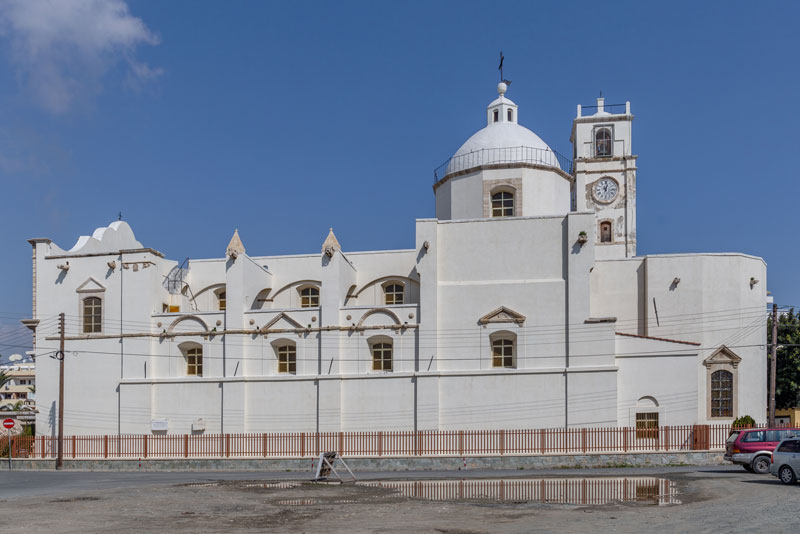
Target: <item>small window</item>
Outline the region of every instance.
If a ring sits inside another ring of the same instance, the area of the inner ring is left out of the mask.
[[[400,284],[393,283],[388,285],[384,287],[385,297],[385,304],[389,305],[396,304],[403,304],[404,298],[404,286]]]
[[[203,353],[201,347],[193,347],[186,350],[187,372],[187,376],[203,376]]]
[[[659,414],[656,412],[646,412],[642,413],[636,413],[636,439],[658,439],[659,425]]]
[[[711,413],[712,417],[733,417],[733,376],[731,372],[723,370],[718,370],[711,374]]]
[[[382,343],[376,343],[372,345],[372,360],[373,358],[372,369],[375,371],[392,371],[392,343],[380,342]]]
[[[493,122],[498,122],[499,120],[499,112],[498,110],[494,110],[493,115]]]
[[[102,303],[100,297],[89,297],[83,300],[83,333],[101,333],[102,317]]]
[[[180,306],[178,305],[170,305],[168,308],[169,313],[176,313],[180,312]]]
[[[492,366],[496,368],[513,368],[514,364],[514,341],[510,339],[496,339],[492,341]]]
[[[514,194],[507,191],[501,191],[492,195],[491,200],[492,204],[491,209],[491,217],[509,217],[514,216]]]
[[[296,374],[296,347],[292,345],[284,345],[277,348],[278,364],[278,372],[283,373]]]
[[[513,112],[510,108],[508,111],[507,109],[507,121],[509,122],[513,122]]]
[[[607,157],[612,156],[612,138],[610,129],[606,128],[601,128],[596,131],[595,138],[595,157]]]
[[[612,226],[610,221],[605,221],[600,223],[600,243],[612,243]]]
[[[319,305],[319,289],[315,287],[308,287],[301,289],[300,293],[301,299],[301,308],[318,307]]]
[[[217,294],[218,300],[218,308],[221,312],[222,311],[226,310],[226,291],[222,291]]]

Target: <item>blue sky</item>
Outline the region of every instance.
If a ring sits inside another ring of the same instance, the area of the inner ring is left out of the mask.
[[[635,115],[633,148],[638,157],[638,253],[739,251],[764,257],[769,267],[769,287],[779,304],[800,304],[796,234],[798,186],[798,36],[795,26],[800,10],[797,2],[479,2],[223,2],[112,0],[0,0],[0,175],[4,191],[0,216],[0,321],[16,331],[18,318],[30,315],[30,237],[49,237],[64,248],[123,214],[142,243],[176,259],[221,256],[234,229],[238,228],[249,253],[257,255],[315,252],[332,226],[346,251],[413,247],[415,218],[434,216],[432,172],[484,123],[484,108],[496,95],[498,51],[505,51],[505,76],[514,82],[507,95],[520,105],[520,121],[561,153],[570,154],[569,135],[576,104],[593,104],[601,89],[609,104],[630,100]]]

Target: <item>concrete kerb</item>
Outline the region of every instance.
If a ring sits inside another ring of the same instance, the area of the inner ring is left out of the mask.
[[[353,471],[415,471],[477,469],[527,470],[569,468],[631,467],[650,467],[684,465],[704,466],[725,464],[722,452],[667,452],[546,455],[529,456],[519,455],[487,456],[375,457],[344,457]],[[231,459],[227,458],[168,459],[149,458],[143,459],[64,459],[64,470],[89,471],[156,471],[223,470],[309,472],[318,458],[296,458],[274,459],[252,458]],[[13,460],[13,469],[24,470],[51,470],[55,468],[55,459],[28,459]],[[8,470],[8,464],[3,461],[1,469]]]

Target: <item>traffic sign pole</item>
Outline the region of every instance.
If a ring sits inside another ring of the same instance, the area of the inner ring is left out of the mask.
[[[8,418],[3,421],[3,426],[6,430],[8,435],[8,456],[9,470],[13,469],[12,468],[12,458],[11,435],[11,430],[14,427],[15,423],[13,419]]]

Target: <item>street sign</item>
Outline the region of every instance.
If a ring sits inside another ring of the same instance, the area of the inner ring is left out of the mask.
[[[15,425],[15,423],[13,419],[8,418],[3,420],[3,427],[7,429],[12,429]]]

